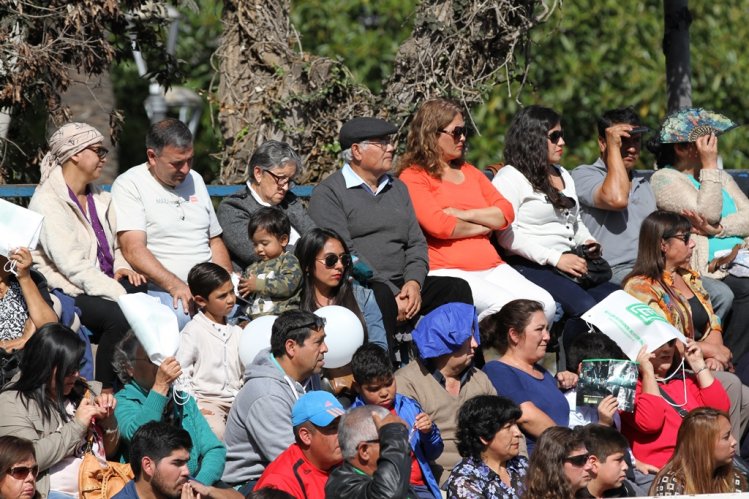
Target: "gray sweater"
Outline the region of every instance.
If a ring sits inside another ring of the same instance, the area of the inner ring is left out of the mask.
[[[227,451],[225,468],[222,480],[231,485],[243,484],[249,481],[258,479],[268,464],[294,442],[291,414],[292,408],[298,398],[305,393],[305,388],[284,373],[281,369],[271,358],[269,349],[263,349],[245,371],[245,384],[237,395],[228,416],[224,438]],[[319,375],[313,375],[308,381],[308,390],[320,390]]]
[[[362,187],[346,188],[344,177],[339,170],[324,180],[313,190],[309,206],[309,214],[318,226],[335,230],[344,240],[351,251],[374,271],[374,278],[389,284],[395,295],[404,282],[415,279],[422,287],[428,271],[427,243],[416,218],[407,188],[399,179],[393,179],[376,197]]]
[[[246,187],[240,191],[224,199],[220,204],[217,211],[217,217],[223,230],[222,238],[229,251],[234,270],[241,271],[259,259],[255,253],[248,232],[248,224],[251,214],[263,207],[256,200]],[[275,206],[287,214],[293,227],[302,235],[316,226],[307,213],[300,199],[291,192],[287,192],[283,201]],[[293,246],[289,246],[286,251],[293,253]]]

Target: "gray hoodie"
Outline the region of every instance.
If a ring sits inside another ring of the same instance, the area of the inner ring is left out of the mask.
[[[238,393],[228,416],[224,437],[227,450],[226,462],[222,480],[231,485],[244,484],[249,481],[258,479],[267,465],[295,441],[291,421],[291,410],[297,399],[307,391],[320,390],[320,380],[318,375],[313,375],[304,386],[287,375],[272,357],[269,349],[263,349],[247,368],[245,374],[245,383]]]

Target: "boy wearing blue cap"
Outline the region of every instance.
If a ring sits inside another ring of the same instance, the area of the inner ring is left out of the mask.
[[[325,499],[325,487],[330,471],[343,460],[338,441],[338,422],[345,411],[336,398],[330,393],[323,391],[313,391],[305,394],[297,401],[292,410],[292,424],[296,442],[289,447],[267,466],[256,485],[254,490],[270,487],[287,492],[295,497],[311,499]]]

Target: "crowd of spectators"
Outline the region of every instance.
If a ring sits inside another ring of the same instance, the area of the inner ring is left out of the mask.
[[[308,207],[290,189],[304,165],[290,145],[272,140],[259,145],[249,160],[247,185],[215,207],[201,176],[191,169],[193,150],[191,131],[176,118],[154,123],[146,135],[146,161],[118,176],[109,194],[95,185],[107,156],[101,133],[84,123],[65,124],[50,137],[38,187],[28,208],[45,216],[37,249],[19,248],[0,258],[0,346],[5,359],[17,359],[17,370],[4,361],[0,405],[0,497],[67,499],[81,495],[79,476],[87,453],[104,462],[128,462],[133,478],[115,495],[118,499],[279,497],[330,498],[574,498],[747,491],[740,446],[749,422],[749,388],[743,384],[743,358],[749,347],[746,279],[730,275],[715,253],[745,243],[747,198],[718,164],[717,131],[708,127],[686,142],[652,141],[661,168],[650,180],[635,171],[645,131],[632,108],[606,111],[598,122],[599,159],[568,172],[561,164],[565,144],[562,117],[550,108],[530,106],[519,111],[508,127],[503,165],[492,179],[464,159],[469,134],[464,111],[456,102],[434,98],[421,104],[410,123],[404,152],[396,162],[395,124],[365,116],[343,123],[339,137],[344,165],[314,188]],[[622,410],[612,395],[591,406],[580,405],[576,392],[583,360],[626,358],[606,331],[590,331],[581,316],[622,287],[687,338],[642,347],[637,358],[639,372],[632,411]],[[149,293],[173,311],[180,331],[179,349],[156,363],[116,302],[123,294]],[[330,306],[344,307],[361,325],[364,340],[344,367],[326,368],[328,322],[315,311]],[[239,356],[245,323],[274,314],[268,345],[244,363]],[[592,271],[604,259],[612,272]]]

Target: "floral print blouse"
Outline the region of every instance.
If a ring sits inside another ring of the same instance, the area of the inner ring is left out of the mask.
[[[476,499],[480,498],[493,499],[518,499],[522,492],[522,484],[527,473],[528,461],[524,456],[517,456],[506,463],[507,470],[510,476],[510,486],[506,485],[497,474],[481,460],[470,457],[464,459],[454,467],[447,481],[447,499]]]

